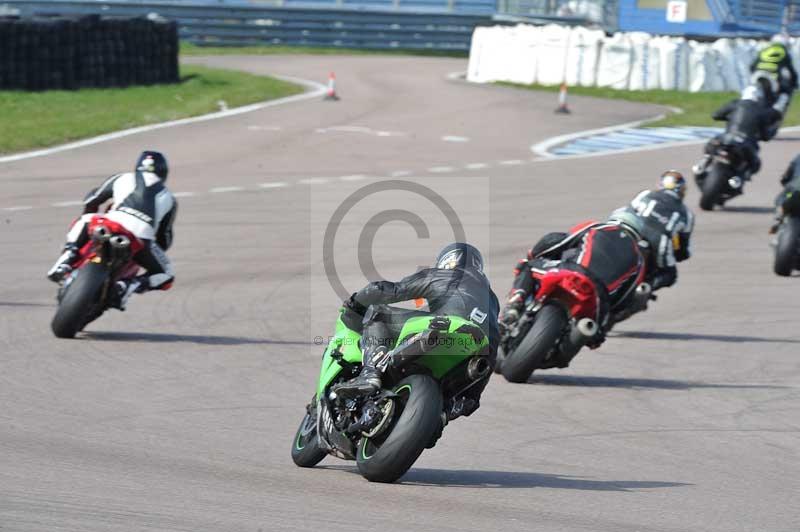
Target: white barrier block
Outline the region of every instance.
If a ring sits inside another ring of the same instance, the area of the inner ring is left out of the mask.
[[[625,33],[616,33],[612,37],[604,39],[600,54],[598,65],[597,86],[624,90],[628,88],[633,56],[633,47],[630,39]]]
[[[736,58],[737,47],[735,41],[724,38],[718,40],[712,44],[711,48],[716,51],[715,62],[715,75],[721,79],[721,90],[736,91],[741,91],[747,83],[747,78],[741,76],[737,66],[737,56]]]
[[[566,69],[569,40],[571,31],[569,27],[552,24],[542,27],[538,37],[538,56],[536,76],[537,83],[545,85],[558,85],[564,82]]]
[[[659,37],[653,39],[657,44],[660,50],[660,80],[661,88],[667,90],[672,90],[685,91],[689,89],[689,78],[688,73],[690,49],[686,40],[682,38]]]
[[[570,34],[566,59],[565,82],[571,86],[595,86],[597,79],[597,69],[601,47],[605,34],[600,30],[591,30],[581,27],[575,27]]]
[[[629,34],[633,47],[633,55],[629,86],[629,90],[647,90],[660,88],[660,51],[658,47],[654,46],[652,36],[646,33],[639,32]]]
[[[539,57],[539,37],[540,29],[534,26],[526,25],[518,25],[506,33],[502,60],[504,77],[500,79],[516,83],[529,84],[535,83]]]

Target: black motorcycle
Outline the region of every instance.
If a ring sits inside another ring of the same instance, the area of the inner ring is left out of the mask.
[[[738,142],[734,139],[727,139],[723,142],[715,143],[709,166],[706,174],[695,177],[697,184],[701,191],[700,208],[706,211],[712,210],[717,205],[722,206],[729,200],[742,194],[745,182],[750,180],[753,170],[748,163],[748,160],[742,140]]]

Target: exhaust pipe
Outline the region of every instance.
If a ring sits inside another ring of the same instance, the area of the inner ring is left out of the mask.
[[[635,289],[634,300],[631,310],[631,314],[646,310],[652,295],[652,288],[650,284],[646,283],[642,283]]]
[[[109,241],[112,247],[116,249],[124,249],[129,247],[131,243],[130,239],[128,237],[121,235],[116,235],[111,237]]]
[[[569,335],[563,339],[560,345],[561,354],[570,359],[575,356],[581,348],[597,334],[598,326],[596,322],[589,318],[583,318],[577,322],[575,326],[570,331]]]
[[[571,332],[570,336],[575,338],[573,339],[583,340],[584,343],[594,337],[598,330],[598,326],[596,322],[589,318],[584,318],[579,320],[575,328]]]
[[[92,235],[92,237],[94,240],[102,243],[108,240],[111,236],[110,232],[104,225],[99,225],[94,228]]]
[[[471,358],[467,366],[467,375],[470,380],[475,381],[485,378],[492,370],[491,365],[486,357],[480,356],[476,356]]]

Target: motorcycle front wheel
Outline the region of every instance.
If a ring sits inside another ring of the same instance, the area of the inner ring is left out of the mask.
[[[317,431],[317,421],[316,396],[307,408],[306,414],[300,424],[295,435],[292,446],[291,455],[295,464],[300,467],[313,467],[327,455],[321,448],[319,442],[319,437]]]

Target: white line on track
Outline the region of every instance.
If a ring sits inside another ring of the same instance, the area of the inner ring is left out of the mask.
[[[305,184],[309,185],[322,184],[326,183],[330,180],[327,178],[322,178],[318,177],[316,178],[312,178],[302,179],[297,182],[300,184]]]
[[[381,130],[375,130],[369,127],[361,126],[349,126],[345,125],[343,126],[335,126],[324,128],[320,128],[314,129],[316,133],[340,132],[351,133],[359,133],[381,137],[403,136],[407,133]]]
[[[244,106],[199,116],[133,128],[114,132],[90,138],[49,148],[0,157],[0,163],[5,163],[37,157],[46,156],[65,151],[92,145],[128,136],[164,128],[190,124],[228,117],[276,106],[316,98],[323,95],[326,90],[326,86],[314,81],[285,76],[273,75],[273,77],[305,86],[309,91],[300,94]]]
[[[230,186],[228,187],[216,187],[209,190],[210,193],[218,193],[239,192],[244,191],[246,187],[238,186]]]
[[[51,204],[52,207],[70,207],[74,206],[83,205],[83,201],[64,201],[60,202],[56,202]]]
[[[283,182],[264,182],[266,183],[261,183],[257,186],[264,189],[277,188],[287,187],[289,183]]]
[[[22,211],[30,210],[34,208],[31,206],[11,206],[13,207],[9,207],[3,208],[3,210],[11,212]]]
[[[249,131],[278,131],[282,130],[282,126],[267,126],[255,125],[246,126]]]
[[[471,140],[467,137],[452,135],[446,135],[441,137],[441,140],[446,142],[463,143],[468,142]]]
[[[176,197],[191,197],[195,195],[195,193],[186,191],[187,192],[177,192],[173,193],[173,196]]]
[[[366,179],[366,176],[361,174],[356,174],[354,175],[350,175],[340,176],[339,179],[343,181],[358,181]]]
[[[436,167],[431,167],[426,170],[433,173],[444,173],[451,172],[455,169],[454,168],[450,166],[434,166]]]
[[[523,164],[523,161],[518,159],[514,159],[510,160],[506,160],[500,161],[500,165],[508,166],[512,166],[519,165]]]
[[[483,169],[488,167],[489,165],[485,163],[471,163],[465,165],[465,168],[471,170]]]
[[[390,173],[391,177],[402,177],[410,175],[413,172],[406,170],[400,170]]]

